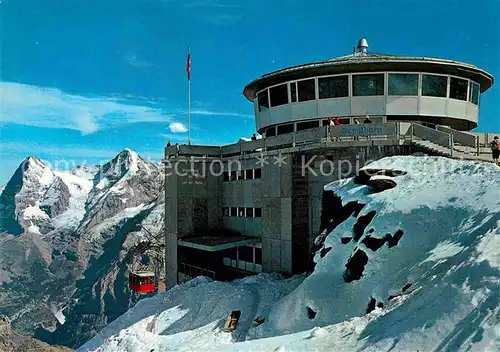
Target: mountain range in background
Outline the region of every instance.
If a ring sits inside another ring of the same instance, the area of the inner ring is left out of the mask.
[[[83,165],[67,171],[55,171],[36,157],[30,157],[23,161],[7,184],[0,191],[0,313],[10,317],[13,330],[25,335],[34,336],[48,343],[76,347],[93,337],[99,330],[136,303],[139,297],[129,291],[126,273],[131,260],[130,253],[135,244],[148,236],[141,226],[156,234],[162,230],[164,213],[164,180],[160,164],[146,161],[133,151],[125,149],[109,162],[94,166]]]

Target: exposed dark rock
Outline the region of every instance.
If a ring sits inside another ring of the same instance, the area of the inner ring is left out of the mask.
[[[307,308],[308,318],[310,319],[314,319],[317,313],[318,312],[316,312],[308,306]]]
[[[353,182],[356,184],[363,185],[367,185],[368,182],[371,177],[377,175],[382,175],[391,177],[395,177],[405,175],[406,173],[405,171],[397,170],[372,169],[362,169],[364,170],[359,170],[358,175],[355,176]]]
[[[331,191],[324,191],[323,193],[322,202],[321,219],[320,232],[322,234],[317,237],[314,244],[311,249],[311,258],[313,258],[315,253],[322,248],[327,235],[340,224],[354,214],[357,217],[362,209],[364,208],[365,204],[354,202],[350,202],[343,206],[342,203],[341,198]]]
[[[388,179],[371,179],[367,182],[367,186],[371,187],[372,193],[379,193],[389,189],[396,188],[397,184],[394,180]]]
[[[368,314],[374,310],[376,306],[376,302],[375,298],[371,297],[366,310],[366,314]]]
[[[404,233],[402,230],[398,230],[393,237],[391,234],[387,234],[382,238],[377,238],[369,236],[367,236],[363,239],[362,243],[368,248],[373,251],[377,251],[379,249],[387,242],[389,248],[391,248],[397,245],[402,237]]]
[[[362,243],[368,248],[373,251],[376,251],[382,247],[385,243],[387,239],[386,238],[378,239],[380,238],[376,238],[369,236],[367,236],[363,239]]]
[[[346,269],[343,276],[345,282],[350,282],[361,279],[365,267],[368,261],[368,257],[364,251],[357,249],[355,253],[349,259],[346,265]]]
[[[402,291],[403,293],[407,291],[412,285],[411,283],[407,283],[402,289]]]
[[[394,236],[387,235],[389,236],[388,241],[388,247],[391,248],[397,245],[404,234],[405,233],[401,230],[397,230]]]
[[[358,218],[357,222],[354,224],[353,229],[353,240],[357,242],[363,235],[366,228],[370,223],[376,215],[376,211],[371,211],[368,213]]]
[[[329,247],[325,248],[325,247],[321,249],[320,253],[320,257],[323,258],[328,252],[332,250],[332,247]]]
[[[341,243],[343,244],[347,244],[353,239],[350,237],[344,237],[342,238],[341,239]]]
[[[381,302],[378,302],[377,305],[378,308],[383,308],[384,306],[385,305]]]

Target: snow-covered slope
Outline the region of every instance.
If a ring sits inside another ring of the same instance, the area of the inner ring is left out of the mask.
[[[79,350],[112,351],[178,351],[196,350],[261,351],[355,351],[359,350],[376,351],[498,351],[500,346],[500,170],[495,165],[458,161],[433,157],[393,157],[382,159],[369,165],[361,177],[335,182],[325,188],[331,192],[331,207],[323,209],[327,227],[317,240],[316,266],[313,273],[303,280],[282,280],[261,275],[226,284],[208,282],[201,279],[175,287],[165,293],[143,301],[107,327]],[[277,301],[269,300],[264,310],[250,308],[269,287],[279,287],[286,284],[297,286],[287,295],[288,289],[279,290],[283,297]],[[232,334],[222,333],[218,329],[232,309],[242,309],[240,325]],[[371,173],[382,173],[387,177],[377,177],[378,181],[392,179],[398,186],[376,193],[368,185]],[[249,327],[248,322],[264,317],[263,324]]]

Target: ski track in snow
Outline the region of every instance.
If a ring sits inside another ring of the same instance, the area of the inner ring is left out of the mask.
[[[406,175],[396,176],[397,187],[372,195],[367,186],[354,184],[352,179],[338,181],[324,187],[340,196],[344,205],[353,200],[366,204],[357,218],[352,216],[335,228],[325,239],[324,248],[333,247],[327,254],[315,256],[316,266],[312,275],[284,280],[272,275],[262,274],[227,283],[213,282],[206,278],[197,278],[153,297],[139,301],[132,309],[111,323],[78,351],[251,351],[500,351],[500,172],[494,165],[460,161],[436,157],[390,157],[373,162],[369,167],[407,171]],[[366,254],[367,262],[360,278],[345,283],[346,262],[360,249]],[[401,229],[404,233],[397,244],[390,247],[386,244],[375,250],[368,248],[364,242],[370,228],[370,236],[377,238]],[[344,244],[339,239],[353,236],[353,227],[357,220],[372,211],[377,213],[360,238]],[[235,309],[240,309],[242,313],[237,330],[225,334],[219,330],[228,314]],[[384,305],[366,314],[366,309],[371,298]],[[265,317],[263,325],[254,326],[253,322],[256,317]],[[316,313],[313,319],[308,318],[307,306]]]

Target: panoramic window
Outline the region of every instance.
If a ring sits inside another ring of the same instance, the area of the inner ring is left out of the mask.
[[[258,264],[262,264],[262,248],[255,247],[255,263]]]
[[[442,76],[422,74],[422,96],[443,97],[447,97],[447,76]]]
[[[254,211],[254,217],[261,217],[262,215],[262,209],[260,208],[255,208]]]
[[[254,170],[254,178],[256,179],[260,179],[261,177],[261,169],[259,168],[255,169]]]
[[[353,96],[375,96],[384,95],[384,74],[368,74],[364,75],[353,75]]]
[[[453,77],[450,77],[450,98],[460,100],[467,101],[467,94],[468,82],[467,80]]]
[[[253,263],[253,247],[245,246],[243,246],[238,248],[239,253],[238,254],[238,259],[244,261],[248,262]]]
[[[298,88],[298,99],[300,102],[305,101],[315,100],[315,81],[314,79],[311,79],[307,80],[299,81],[297,82]]]
[[[479,99],[479,85],[475,83],[471,82],[470,92],[469,97],[469,101],[476,105],[478,105]]]
[[[269,103],[268,94],[267,90],[261,91],[263,92],[258,93],[258,101],[259,111],[263,111],[268,109],[269,107]]]
[[[278,86],[270,88],[270,106],[273,107],[288,104],[288,91],[287,84],[283,84]]]
[[[291,102],[297,102],[297,89],[296,82],[291,82],[290,85],[290,97]]]
[[[265,131],[266,137],[268,137],[276,136],[276,131],[275,127],[273,127],[266,129],[266,133]]]
[[[238,215],[237,208],[238,207],[231,207],[230,210],[230,216],[234,216],[233,217]]]
[[[319,98],[322,99],[329,98],[348,97],[348,76],[347,75],[343,76],[331,77],[320,78],[318,79],[319,93]]]
[[[401,95],[414,96],[418,95],[418,74],[408,74],[392,73],[388,73],[388,94],[397,96]]]
[[[246,208],[246,217],[253,217],[253,208],[249,207],[250,208]]]
[[[317,120],[313,121],[311,121],[301,122],[297,123],[297,131],[301,131],[303,130],[315,128],[319,127],[319,124]]]
[[[278,129],[278,135],[289,133],[295,132],[294,131],[294,125],[292,124],[288,124],[284,125],[281,125],[277,127]]]

